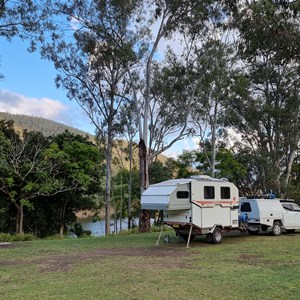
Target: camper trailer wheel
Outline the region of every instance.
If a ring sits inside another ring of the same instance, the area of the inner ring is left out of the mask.
[[[282,231],[282,228],[280,223],[278,222],[274,222],[272,229],[272,235],[277,236],[281,235]]]
[[[216,227],[213,232],[212,235],[212,241],[214,244],[218,244],[222,242],[223,235],[222,230],[222,229],[218,227]]]

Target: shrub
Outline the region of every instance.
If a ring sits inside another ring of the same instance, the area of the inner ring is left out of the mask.
[[[139,232],[139,231],[137,227],[131,229],[130,230],[126,229],[122,230],[117,234],[122,235],[138,234]]]
[[[82,227],[81,223],[77,222],[75,224],[74,222],[73,228],[71,228],[69,232],[72,234],[74,234],[78,237],[82,237],[84,233],[83,227]]]
[[[11,241],[31,241],[35,239],[33,235],[34,234],[15,234],[17,235],[12,235],[11,237]]]
[[[31,241],[35,239],[34,235],[32,234],[19,234],[13,235],[6,233],[0,233],[0,242],[24,241]]]
[[[0,242],[7,242],[11,241],[11,235],[7,233],[0,233]]]

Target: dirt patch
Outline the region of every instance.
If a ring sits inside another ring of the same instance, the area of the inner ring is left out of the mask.
[[[272,260],[264,259],[258,256],[249,254],[242,254],[244,255],[240,255],[237,260],[242,263],[245,263],[250,265],[273,264],[273,262]]]
[[[27,264],[32,264],[40,266],[40,272],[65,272],[71,270],[75,264],[79,262],[88,261],[99,260],[114,256],[137,257],[143,257],[147,258],[152,257],[159,259],[156,261],[150,261],[145,259],[142,264],[135,264],[133,267],[137,269],[142,268],[144,269],[146,263],[148,268],[154,269],[183,267],[182,258],[191,254],[183,248],[155,247],[151,248],[103,248],[90,251],[72,254],[52,256],[45,258],[29,260],[16,259],[16,260],[0,260],[0,266],[5,266]],[[167,258],[169,259],[162,262],[163,258]],[[170,261],[169,258],[173,258]]]

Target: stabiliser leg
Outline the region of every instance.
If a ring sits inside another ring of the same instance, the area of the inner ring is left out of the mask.
[[[161,230],[157,241],[155,245],[159,245],[159,242],[164,228],[164,224],[161,225]]]
[[[187,244],[186,248],[189,248],[190,240],[192,231],[193,225],[191,224],[189,232]]]

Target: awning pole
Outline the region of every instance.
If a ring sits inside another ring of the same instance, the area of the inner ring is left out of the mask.
[[[189,234],[186,248],[189,248],[189,245],[192,231],[193,225],[192,223],[190,227]]]
[[[164,228],[164,224],[161,225],[161,230],[157,241],[155,245],[159,245],[159,242]]]

